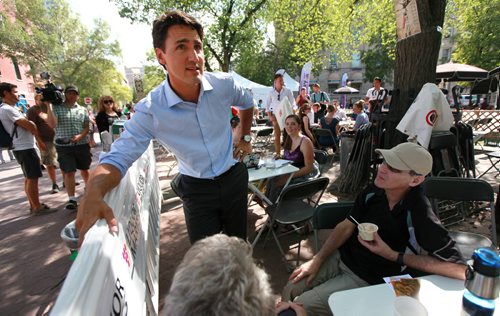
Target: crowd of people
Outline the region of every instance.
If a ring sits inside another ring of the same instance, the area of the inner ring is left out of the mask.
[[[240,160],[252,152],[250,131],[255,107],[251,93],[236,84],[228,74],[204,72],[203,27],[195,18],[182,12],[169,11],[153,22],[153,41],[158,62],[169,71],[166,79],[135,107],[136,114],[125,126],[125,130],[112,146],[111,151],[101,156],[99,164],[90,174],[86,192],[80,203],[76,225],[82,239],[98,218],[105,218],[111,231],[117,231],[117,223],[112,211],[103,200],[105,194],[115,187],[131,165],[146,149],[151,139],[155,138],[174,153],[178,161],[180,175],[177,191],[183,203],[188,235],[192,245],[176,272],[165,304],[165,314],[186,315],[205,313],[211,315],[271,315],[284,312],[300,315],[330,315],[327,299],[332,292],[383,282],[382,277],[409,272],[415,275],[434,273],[460,279],[465,279],[465,267],[460,254],[445,228],[439,223],[419,186],[432,168],[432,157],[426,149],[414,143],[403,143],[391,149],[377,151],[383,160],[374,183],[359,194],[349,216],[335,228],[319,252],[308,262],[298,267],[291,275],[278,303],[272,294],[265,273],[256,266],[251,258],[251,248],[247,242],[247,195],[248,173]],[[274,149],[279,157],[283,146],[284,156],[299,167],[294,180],[308,177],[314,170],[313,148],[315,140],[310,139],[304,126],[315,121],[336,132],[335,122],[346,118],[315,84],[311,98],[304,92],[296,99],[283,83],[283,73],[276,73],[273,87],[264,106],[275,132]],[[356,221],[374,223],[380,227],[369,243],[357,237]],[[235,134],[227,116],[219,113],[229,113],[232,105],[238,109],[239,126]],[[279,105],[286,98],[297,114],[289,113],[281,123]],[[366,120],[365,108],[370,106],[363,100],[356,103],[360,127]],[[268,191],[279,190],[281,178],[277,178],[268,186]]]
[[[415,276],[431,273],[459,279],[465,279],[465,264],[454,242],[436,217],[420,186],[433,167],[432,157],[426,149],[414,143],[403,143],[391,149],[376,149],[382,159],[375,180],[358,195],[350,213],[332,232],[317,254],[293,271],[280,299],[272,293],[267,274],[253,262],[251,246],[247,242],[247,219],[248,173],[241,159],[252,152],[252,137],[250,132],[256,105],[250,92],[236,84],[228,74],[206,72],[203,44],[204,34],[203,26],[192,16],[178,11],[168,11],[154,21],[152,35],[157,60],[168,72],[167,78],[134,107],[135,113],[125,125],[125,130],[113,144],[110,151],[100,156],[98,166],[90,172],[91,155],[87,137],[91,122],[87,109],[77,104],[79,89],[74,86],[66,86],[64,103],[56,106],[37,98],[37,105],[25,117],[12,106],[18,101],[16,85],[0,83],[0,95],[3,99],[0,118],[9,133],[17,126],[18,137],[14,138],[14,155],[24,172],[26,193],[32,212],[37,215],[55,211],[38,200],[38,179],[42,176],[41,163],[47,166],[55,193],[59,189],[53,176],[57,167],[61,168],[68,197],[67,209],[78,209],[76,224],[81,242],[92,225],[100,218],[104,218],[112,232],[119,230],[113,212],[104,201],[104,196],[118,184],[134,161],[140,157],[153,139],[168,147],[177,158],[180,176],[176,192],[182,200],[188,236],[192,246],[178,267],[165,302],[165,314],[170,315],[286,315],[330,315],[327,299],[334,292],[383,282],[382,277],[410,273]],[[345,111],[314,83],[310,97],[304,88],[297,97],[284,85],[282,72],[277,72],[265,104],[259,102],[258,109],[264,109],[274,129],[274,152],[276,156],[291,160],[298,169],[291,182],[306,181],[319,172],[314,160],[314,145],[335,145],[324,139],[316,139],[312,133],[313,123],[331,131],[337,140],[340,122],[347,119]],[[366,111],[372,111],[388,98],[379,78],[374,79],[374,88],[369,90],[365,99],[354,103],[355,130],[370,122]],[[129,107],[120,112],[112,96],[101,96],[95,121],[99,132],[108,130],[115,120],[132,112]],[[371,222],[379,226],[372,242],[359,238],[356,222]],[[277,177],[268,184],[267,195],[276,199],[286,179]],[[75,195],[75,174],[78,169],[86,185],[85,193],[78,204]],[[279,105],[286,98],[293,110],[281,120]],[[232,106],[238,109],[238,120],[229,121],[227,116]],[[41,152],[42,162],[35,149],[35,138]],[[233,123],[239,125],[236,133],[233,128]]]
[[[92,108],[78,104],[79,90],[75,85],[67,85],[64,91],[64,99],[59,103],[54,104],[44,99],[42,94],[35,94],[35,104],[24,113],[18,109],[19,96],[16,85],[4,81],[0,86],[0,96],[2,100],[0,111],[0,120],[6,132],[12,136],[12,148],[2,148],[8,151],[11,161],[17,161],[21,167],[25,179],[24,188],[30,207],[30,214],[39,215],[54,213],[57,209],[39,201],[38,179],[42,177],[42,170],[46,170],[51,182],[50,193],[55,194],[64,188],[69,198],[64,209],[71,210],[76,210],[78,205],[74,187],[79,184],[75,179],[75,174],[78,169],[81,177],[86,185],[92,158],[90,148],[95,146],[93,131],[96,123],[99,131],[108,130],[114,120],[120,117],[111,97],[107,96],[101,97],[99,103],[99,114],[95,117]],[[57,183],[56,170],[60,169],[63,181],[61,186]],[[112,113],[105,109],[104,104],[111,99]]]

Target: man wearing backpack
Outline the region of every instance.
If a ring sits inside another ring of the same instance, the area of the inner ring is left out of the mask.
[[[315,103],[319,103],[320,104],[320,108],[317,113],[318,113],[318,120],[322,118],[325,115],[327,106],[329,104],[330,100],[328,94],[323,91],[320,90],[320,86],[318,83],[314,83],[316,84],[313,84],[313,92],[310,97],[313,104]]]
[[[38,180],[42,175],[42,171],[40,165],[40,160],[35,149],[35,137],[41,149],[45,149],[43,142],[39,141],[37,128],[35,124],[24,117],[15,106],[19,100],[17,86],[9,83],[4,82],[0,84],[0,96],[3,101],[0,107],[0,121],[8,135],[14,135],[13,140],[13,152],[15,157],[22,169],[25,179],[25,183],[24,187],[30,206],[30,213],[34,215],[41,215],[51,213],[58,210],[49,207],[39,201]],[[14,133],[15,125],[17,127]]]

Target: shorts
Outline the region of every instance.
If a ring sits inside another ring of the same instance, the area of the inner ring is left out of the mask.
[[[42,170],[40,164],[40,159],[35,149],[33,148],[29,149],[16,151],[13,151],[14,156],[21,167],[25,178],[30,179],[37,179],[42,177]]]
[[[40,150],[41,161],[43,165],[50,166],[58,166],[57,158],[57,154],[54,143],[45,141],[44,143],[46,148],[46,150]]]
[[[66,173],[74,172],[78,169],[79,170],[87,170],[90,168],[92,157],[90,150],[89,144],[81,144],[83,145],[67,146],[55,146],[57,151],[58,159],[59,164],[62,171]]]

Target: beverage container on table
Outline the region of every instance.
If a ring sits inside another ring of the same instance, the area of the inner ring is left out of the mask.
[[[466,273],[465,289],[463,297],[463,308],[462,315],[485,316],[493,315],[495,308],[495,300],[498,296],[500,291],[500,256],[498,252],[489,248],[480,248],[475,250],[472,257],[473,261],[473,265],[468,267]]]
[[[266,169],[275,169],[276,166],[275,163],[274,155],[272,153],[268,153],[265,157],[265,165]]]

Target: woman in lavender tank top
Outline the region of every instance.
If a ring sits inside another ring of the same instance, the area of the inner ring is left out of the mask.
[[[315,162],[314,157],[313,143],[310,139],[302,134],[301,129],[301,120],[297,115],[293,114],[285,118],[285,129],[288,135],[284,143],[284,159],[293,161],[292,164],[300,169],[294,173],[292,181],[289,183],[295,183],[305,181],[318,175],[319,171],[318,164]],[[274,203],[290,175],[284,175],[272,179],[268,182],[266,191],[268,196],[273,203]]]

